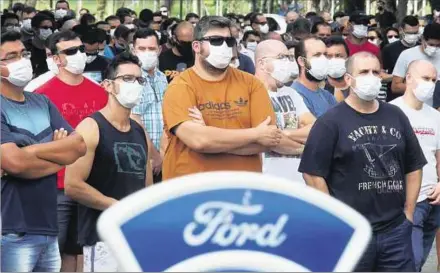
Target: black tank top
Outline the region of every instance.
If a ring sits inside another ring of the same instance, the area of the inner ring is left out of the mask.
[[[99,111],[89,116],[97,122],[99,129],[99,142],[97,146],[93,163],[89,177],[86,182],[106,196],[119,200],[141,189],[145,188],[146,184],[146,168],[148,148],[145,134],[143,128],[136,122],[130,119],[130,130],[127,132],[118,131]],[[102,211],[96,210],[79,204],[78,211],[78,239],[81,246],[88,245],[93,245],[99,241],[96,229],[97,220]]]

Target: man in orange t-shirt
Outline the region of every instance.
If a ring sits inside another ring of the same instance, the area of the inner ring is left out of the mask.
[[[195,29],[195,40],[192,45],[195,55],[195,65],[184,72],[170,84],[165,94],[163,108],[165,131],[170,142],[165,152],[163,167],[164,180],[192,173],[223,170],[235,170],[261,172],[262,166],[259,154],[279,144],[282,132],[275,127],[275,117],[267,91],[261,82],[253,76],[229,66],[232,56],[232,48],[236,43],[230,32],[231,22],[226,18],[218,16],[208,16],[200,20]],[[190,115],[190,109],[196,107],[202,114],[206,126],[195,121]]]

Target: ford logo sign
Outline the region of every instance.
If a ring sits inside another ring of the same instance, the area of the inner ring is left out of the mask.
[[[371,237],[371,228],[367,220],[354,210],[336,199],[298,183],[267,175],[245,172],[213,172],[186,176],[170,180],[142,190],[127,197],[105,211],[100,217],[97,227],[100,237],[110,247],[122,271],[174,271],[303,271],[352,271],[365,250]]]

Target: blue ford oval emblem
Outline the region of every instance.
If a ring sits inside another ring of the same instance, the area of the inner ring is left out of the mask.
[[[98,231],[103,241],[110,247],[123,271],[304,271],[352,271],[365,249],[371,237],[370,223],[358,213],[338,200],[303,185],[280,178],[256,173],[240,172],[214,172],[186,176],[158,184],[129,196],[103,213],[98,222]]]

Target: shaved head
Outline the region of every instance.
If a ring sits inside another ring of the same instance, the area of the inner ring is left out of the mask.
[[[287,24],[292,23],[293,23],[299,18],[299,14],[294,11],[289,11],[286,15],[285,19]]]
[[[270,40],[266,40],[259,43],[256,49],[255,54],[255,60],[257,65],[257,61],[263,58],[268,57],[274,57],[279,55],[280,54],[287,54],[288,50],[284,43],[280,41],[271,39]]]
[[[434,65],[430,62],[426,60],[415,60],[409,64],[407,71],[407,74],[422,73],[422,72],[434,74],[437,74],[437,71]]]
[[[188,33],[192,33],[190,34],[192,35],[194,31],[194,27],[191,23],[187,21],[183,21],[178,24],[175,30],[175,32],[176,36],[180,36],[184,35]]]
[[[360,64],[366,60],[367,59],[375,59],[380,67],[380,64],[378,58],[374,55],[368,52],[362,51],[364,52],[360,52],[353,55],[347,60],[346,65],[346,69],[348,74],[353,75],[356,71],[354,70],[359,70]]]

